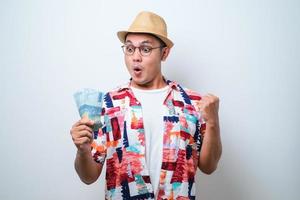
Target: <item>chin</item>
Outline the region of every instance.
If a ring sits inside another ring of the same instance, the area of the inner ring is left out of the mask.
[[[134,78],[132,78],[132,81],[134,85],[143,86],[147,85],[148,82],[146,80],[142,80]]]

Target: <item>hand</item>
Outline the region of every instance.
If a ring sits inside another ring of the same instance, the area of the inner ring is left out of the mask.
[[[85,153],[90,152],[91,148],[91,146],[90,146],[93,140],[93,132],[92,127],[94,124],[94,122],[93,121],[88,119],[88,117],[84,116],[84,117],[73,125],[70,131],[73,141],[77,148],[79,153]]]
[[[218,113],[219,105],[219,98],[211,94],[206,94],[208,95],[204,95],[201,100],[200,100],[198,105],[203,118],[207,125],[218,125],[219,121]]]

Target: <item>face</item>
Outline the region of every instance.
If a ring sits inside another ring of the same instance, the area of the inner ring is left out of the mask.
[[[132,79],[131,83],[133,87],[144,89],[153,89],[158,88],[164,83],[162,78],[161,67],[161,61],[164,61],[167,57],[169,52],[169,48],[165,47],[161,49],[161,48],[155,48],[157,47],[161,46],[160,41],[151,35],[147,34],[127,34],[125,45],[132,45],[136,47],[144,46],[147,47],[151,47],[153,48],[149,56],[142,56],[137,47],[132,55],[125,55],[125,62],[129,73]],[[148,49],[146,47],[145,52]]]

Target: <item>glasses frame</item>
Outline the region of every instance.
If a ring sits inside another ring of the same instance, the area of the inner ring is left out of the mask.
[[[144,57],[150,56],[152,52],[153,49],[164,48],[165,48],[165,46],[153,47],[145,45],[139,46],[139,47],[132,45],[122,45],[121,47],[123,51],[124,54],[128,56],[130,56],[134,55],[134,54],[136,50],[137,47],[139,50],[139,54]],[[144,56],[142,52],[141,54],[141,47],[146,47],[150,48],[150,50],[149,54],[145,55]],[[127,52],[126,54],[125,46],[126,47],[128,46],[132,46],[134,49],[132,53],[131,54]]]

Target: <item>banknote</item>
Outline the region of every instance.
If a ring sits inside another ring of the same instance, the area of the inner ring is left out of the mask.
[[[79,112],[80,117],[87,116],[87,117],[95,122],[93,129],[94,131],[98,131],[102,124],[100,119],[102,107],[103,92],[100,91],[95,89],[87,88],[86,88],[76,91],[73,96],[77,106],[77,108]]]

